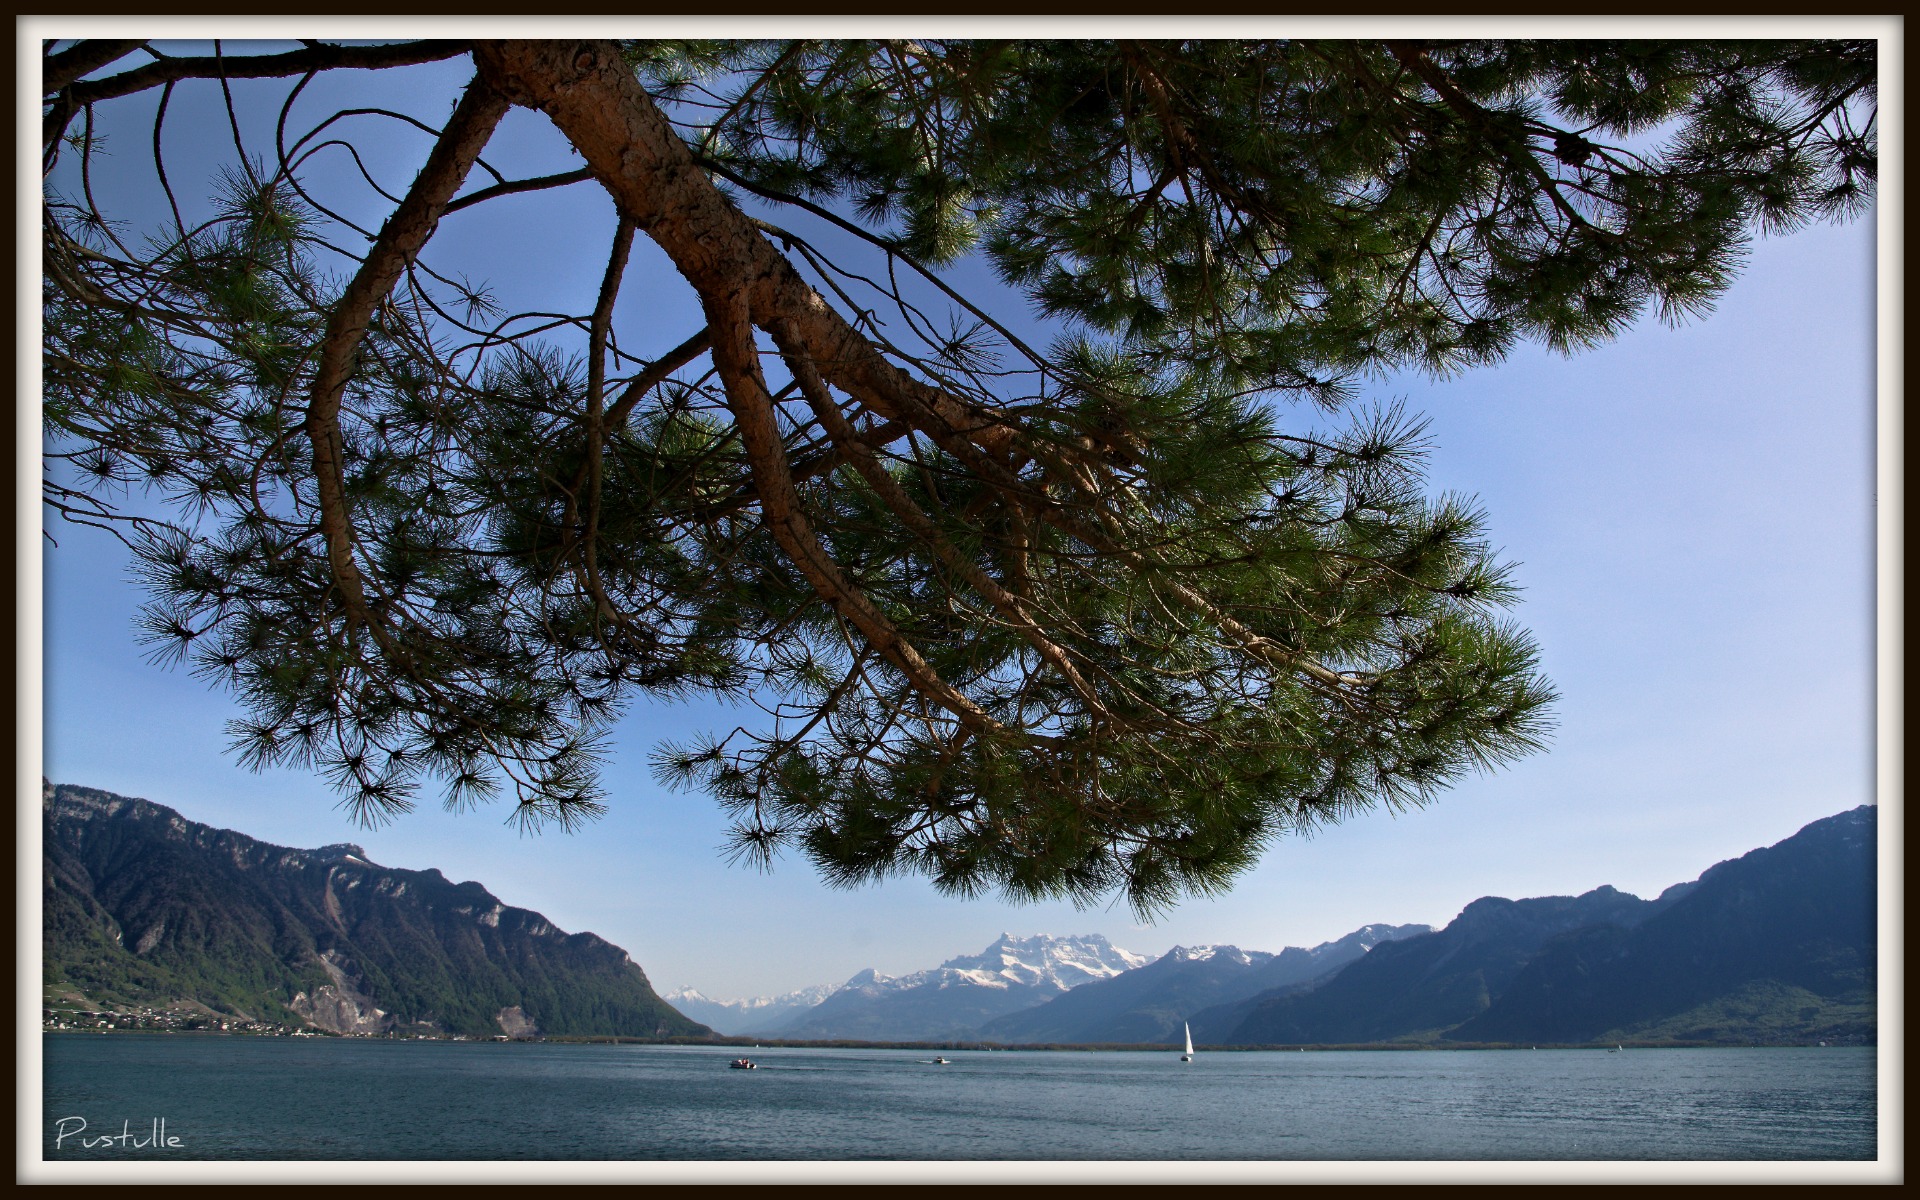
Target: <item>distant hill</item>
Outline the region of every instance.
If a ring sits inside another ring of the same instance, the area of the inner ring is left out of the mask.
[[[1871,805],[1813,823],[1781,843],[1717,866],[1647,902],[1605,886],[1578,897],[1477,900],[1441,931],[1386,944],[1308,990],[1280,990],[1194,1017],[1196,1038],[1224,1044],[1331,1044],[1377,1042],[1584,1042],[1589,1041],[1872,1042],[1875,1035],[1875,815]]]
[[[1876,977],[1875,809],[1867,806],[1811,824],[1781,843],[1715,866],[1673,904],[1632,927],[1600,926],[1546,944],[1483,1013],[1451,1032],[1455,1039],[1515,1041],[1695,1040],[1872,1042]]]
[[[1240,1025],[1222,1038],[1229,1044],[1358,1043],[1434,1037],[1480,1014],[1550,937],[1586,926],[1636,923],[1654,903],[1605,887],[1578,897],[1549,897],[1516,901],[1492,897],[1476,900],[1442,931],[1382,945],[1306,993],[1270,995],[1252,1003]]]
[[[1427,925],[1369,925],[1342,938],[1308,949],[1290,946],[1277,954],[1225,946],[1178,947],[1146,966],[1076,988],[1041,1005],[991,1020],[978,1030],[984,1040],[1014,1043],[1180,1043],[1185,1022],[1198,1012],[1272,990],[1315,981],[1351,963],[1382,942],[1432,931]]]
[[[437,870],[414,871],[378,866],[350,843],[309,850],[284,848],[194,822],[161,805],[76,786],[46,784],[43,795],[45,936],[45,980],[106,1003],[163,1005],[182,1000],[234,1015],[342,1032],[435,1031],[473,1035],[707,1036],[712,1032],[666,1005],[625,951],[590,933],[566,934],[536,912],[506,906],[478,882],[451,883]]]
[[[801,989],[775,996],[736,1000],[714,1000],[694,989],[684,987],[667,993],[663,998],[685,1015],[711,1027],[718,1033],[728,1036],[766,1035],[800,1013],[812,1009],[839,989],[834,985],[826,984]]]
[[[1005,933],[981,954],[957,957],[931,970],[894,978],[871,970],[860,972],[820,1004],[801,1013],[770,1032],[782,1037],[863,1040],[942,1040],[971,1038],[982,1024],[1003,1014],[1035,1006],[1078,987],[1143,966],[1150,959],[1112,946],[1104,936],[1017,938]]]

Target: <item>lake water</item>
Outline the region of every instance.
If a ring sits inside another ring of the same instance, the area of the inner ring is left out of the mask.
[[[532,1043],[509,1044],[147,1035],[44,1036],[44,1157],[48,1162],[198,1160],[1570,1160],[1629,1161],[1873,1160],[1876,1155],[1876,1052],[1863,1048],[1649,1050],[1204,1052],[1185,1066],[1174,1052],[947,1052],[951,1065],[932,1065],[928,1051],[747,1049],[761,1070],[727,1070],[738,1048]],[[83,1145],[105,1134],[145,1138],[160,1117],[173,1146]]]

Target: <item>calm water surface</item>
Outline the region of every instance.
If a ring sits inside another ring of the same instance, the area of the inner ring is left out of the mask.
[[[176,1159],[453,1160],[1117,1159],[1268,1160],[1873,1160],[1876,1152],[1875,1052],[1862,1048],[1563,1051],[1204,1053],[1184,1067],[1175,1052],[947,1052],[951,1065],[932,1065],[927,1052],[787,1049],[750,1050],[761,1070],[727,1070],[737,1048],[420,1042],[143,1035],[45,1035],[45,1158],[55,1161],[125,1159],[131,1150],[80,1147],[80,1139],[130,1128],[137,1138],[164,1116]],[[61,1118],[83,1117],[88,1128],[56,1145]]]

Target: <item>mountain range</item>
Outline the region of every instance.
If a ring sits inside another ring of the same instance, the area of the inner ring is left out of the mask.
[[[1199,1043],[1217,1045],[1575,1043],[1606,1041],[1733,1043],[1869,1043],[1875,1040],[1875,808],[1866,806],[1812,823],[1783,842],[1718,865],[1648,901],[1605,885],[1578,896],[1476,899],[1445,927],[1370,925],[1317,947],[1270,953],[1227,946],[1178,947],[1153,960],[1111,947],[1102,938],[1001,938],[982,955],[950,960],[939,969],[893,979],[867,970],[809,1008],[800,993],[784,998],[786,1016],[736,1031],[796,1038],[997,1042],[1007,1044],[1179,1044],[1185,1024]],[[1090,964],[1078,973],[1047,973],[1055,960]]]
[[[772,997],[761,997],[738,1000],[713,1000],[691,987],[683,987],[664,993],[663,999],[685,1015],[729,1036],[767,1035],[791,1017],[815,1007],[839,989],[837,985],[825,984],[800,989]]]
[[[1579,929],[1630,927],[1663,901],[1645,901],[1607,886],[1578,897],[1548,897],[1515,901],[1491,896],[1474,901],[1444,929],[1385,946],[1309,990],[1265,993],[1242,1002],[1195,1013],[1193,1021],[1201,1041],[1225,1043],[1363,1043],[1426,1039],[1479,1016],[1551,937]]]
[[[104,1004],[194,1007],[268,1023],[353,1034],[418,1033],[500,1036],[588,1034],[649,1037],[712,1035],[656,996],[641,968],[621,949],[590,933],[565,934],[536,912],[505,905],[478,882],[453,883],[436,870],[413,871],[372,864],[358,845],[340,844],[313,850],[289,849],[187,820],[169,807],[86,788],[46,784],[43,793],[44,982]]]
[[[1022,938],[1004,934],[979,954],[955,957],[933,969],[894,978],[869,969],[855,975],[819,1005],[794,1015],[770,1030],[781,1037],[874,1040],[943,1040],[976,1037],[981,1026],[996,1017],[1041,1005],[1075,989],[1114,978],[1147,964],[1149,958],[1112,946],[1104,936],[1055,937],[1044,935]]]
[[[1381,943],[1430,932],[1429,925],[1374,925],[1309,949],[1289,947],[1276,954],[1227,946],[1177,947],[1142,968],[1075,989],[1038,1006],[990,1020],[978,1030],[982,1039],[1015,1043],[1180,1043],[1185,1019],[1197,1011],[1255,996],[1307,985],[1345,967]]]
[[[1788,839],[1720,864],[1648,901],[1605,886],[1577,896],[1476,899],[1445,927],[1374,924],[1318,946],[1271,953],[1228,946],[1180,946],[1155,959],[1113,946],[1102,936],[1002,936],[986,949],[904,977],[864,970],[845,982],[754,1001],[716,1001],[688,988],[660,998],[625,951],[590,933],[565,934],[536,912],[507,906],[479,883],[378,865],[351,843],[298,851],[189,821],[162,805],[81,787],[44,785],[45,984],[104,1004],[180,1006],[330,1032],[669,1037],[723,1034],[811,1040],[982,1041],[1010,1044],[1177,1044],[1186,1025],[1201,1045],[1580,1043],[1872,1043],[1876,1038],[1876,810],[1870,805],[1812,823]]]
[[[1416,1042],[1584,1043],[1593,1041],[1784,1043],[1872,1043],[1876,1033],[1876,816],[1870,805],[1812,823],[1784,841],[1721,864],[1648,902],[1605,886],[1577,897],[1477,900],[1441,931],[1384,945],[1307,992],[1263,995],[1236,1007],[1199,1012],[1193,1019],[1197,1038],[1225,1044]]]

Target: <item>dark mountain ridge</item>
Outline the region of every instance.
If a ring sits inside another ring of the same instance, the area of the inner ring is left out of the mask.
[[[184,1000],[221,1012],[350,1034],[414,1030],[470,1035],[703,1036],[710,1032],[662,1002],[627,952],[590,933],[565,934],[536,912],[506,905],[476,881],[453,883],[436,869],[417,871],[374,865],[357,845],[341,843],[310,851],[283,847],[187,820],[163,805],[76,786],[45,784],[43,802],[46,983],[71,986],[106,1002],[160,1004]]]
[[[1655,904],[1605,886],[1578,897],[1557,896],[1517,900],[1489,896],[1475,901],[1442,931],[1383,945],[1308,992],[1262,996],[1246,1009],[1240,1024],[1222,1036],[1228,1042],[1295,1043],[1365,1043],[1434,1035],[1479,1015],[1548,938],[1580,927],[1636,923]],[[1201,1013],[1196,1022],[1212,1034],[1220,1027],[1223,1014]]]
[[[1673,903],[1632,927],[1606,926],[1581,931],[1546,945],[1487,1010],[1449,1035],[1458,1039],[1582,1041],[1637,1037],[1658,1029],[1664,1036],[1708,1040],[1729,1035],[1762,1042],[1776,1035],[1842,1041],[1858,1039],[1863,1014],[1870,1019],[1876,983],[1875,817],[1869,806],[1810,824],[1791,839],[1714,866]]]
[[[863,971],[819,1005],[790,1017],[772,1036],[983,1040],[1011,1043],[1177,1043],[1183,1021],[1202,1045],[1513,1042],[1872,1043],[1876,1037],[1876,814],[1868,805],[1809,825],[1786,840],[1721,864],[1649,901],[1604,886],[1579,896],[1476,899],[1444,928],[1374,925],[1317,947],[1270,954],[1222,946],[1179,948],[1151,962],[1098,938],[1003,937],[986,950],[898,980]],[[46,981],[115,1004],[192,1003],[221,1013],[345,1033],[422,1032],[523,1035],[712,1036],[661,999],[625,952],[591,933],[564,934],[538,913],[505,905],[480,883],[375,864],[353,843],[295,850],[189,821],[167,807],[81,787],[46,785],[43,798]]]
[[[1385,944],[1309,990],[1283,990],[1194,1015],[1195,1038],[1222,1044],[1339,1044],[1393,1042],[1579,1042],[1599,1040],[1766,1042],[1871,1042],[1875,1035],[1875,809],[1864,806],[1811,824],[1780,843],[1716,865],[1692,883],[1676,885],[1649,902],[1605,886],[1578,897],[1476,900],[1439,932]]]

